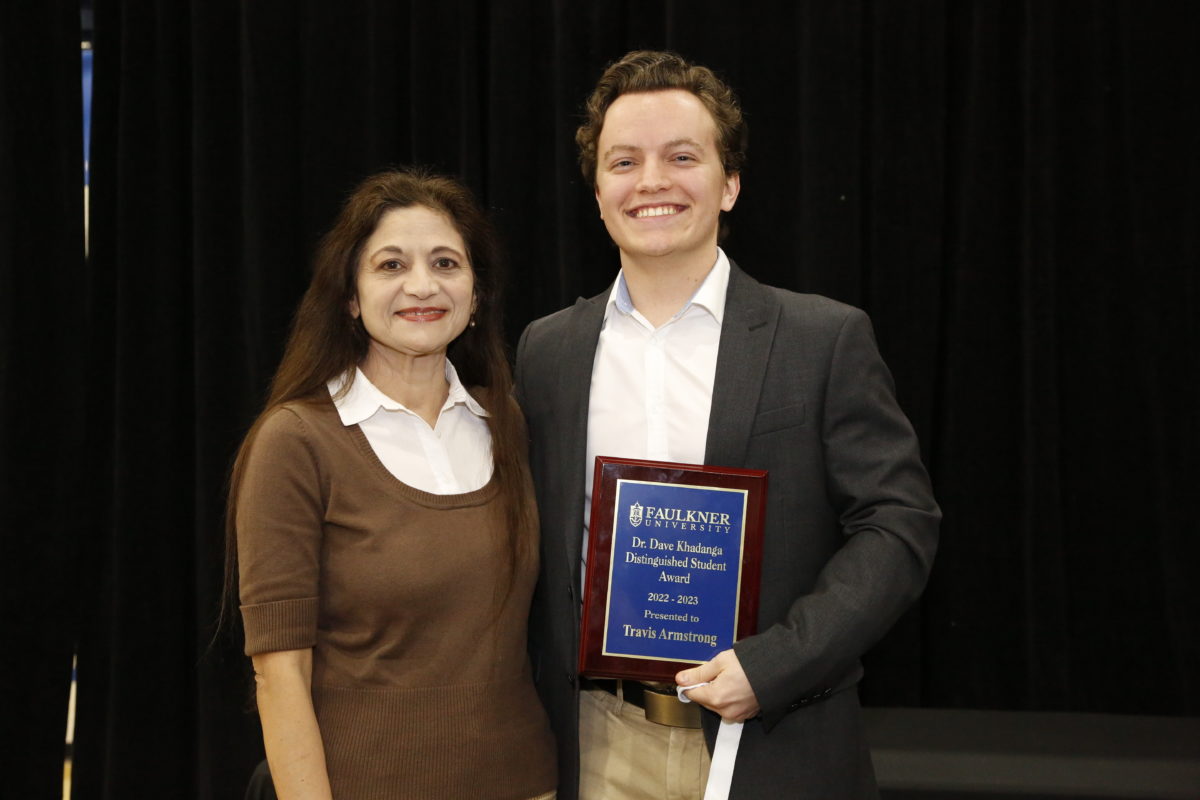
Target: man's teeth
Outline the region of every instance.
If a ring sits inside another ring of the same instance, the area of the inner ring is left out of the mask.
[[[637,209],[634,214],[637,218],[673,215],[679,213],[679,208],[675,206],[661,206],[659,207],[650,207]]]

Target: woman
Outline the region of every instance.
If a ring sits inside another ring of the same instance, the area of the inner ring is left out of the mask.
[[[239,582],[246,654],[252,657],[267,757],[279,798],[552,798],[556,772],[550,728],[532,685],[525,648],[526,618],[536,574],[536,515],[525,460],[525,436],[501,339],[495,274],[496,249],[490,227],[467,190],[455,181],[418,170],[376,174],[358,186],[319,248],[311,284],[301,303],[267,405],[242,445],[233,472],[227,524]]]

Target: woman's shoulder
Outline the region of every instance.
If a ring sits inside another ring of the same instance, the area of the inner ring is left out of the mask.
[[[322,394],[278,404],[264,413],[258,429],[257,440],[271,442],[283,440],[309,440],[320,435],[339,422],[336,410],[327,392],[322,389]]]

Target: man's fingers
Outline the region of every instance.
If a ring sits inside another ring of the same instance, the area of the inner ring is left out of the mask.
[[[704,663],[696,667],[681,671],[675,675],[675,683],[680,686],[687,686],[710,681],[720,673],[721,669],[716,663],[716,659]]]

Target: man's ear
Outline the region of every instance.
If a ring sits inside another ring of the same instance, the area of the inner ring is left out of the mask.
[[[600,194],[599,189],[597,184],[594,188],[594,196],[600,213],[599,215],[602,220],[604,219],[603,208],[600,198]]]
[[[740,191],[740,173],[731,173],[726,176],[724,189],[722,199],[721,209],[728,212],[733,208]]]

